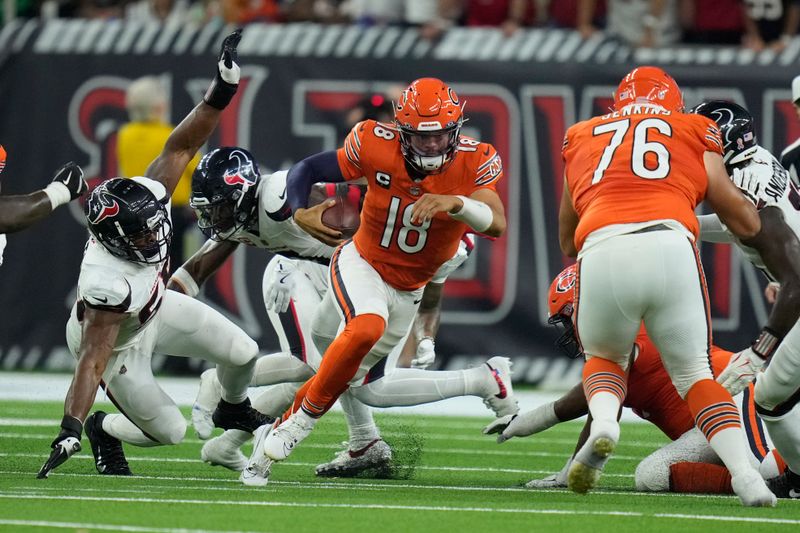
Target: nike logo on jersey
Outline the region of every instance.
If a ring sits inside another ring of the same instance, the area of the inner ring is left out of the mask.
[[[484,153],[485,156],[488,156],[490,153],[490,148],[488,145]]]
[[[422,300],[422,298],[419,299],[415,300],[414,301],[414,305],[415,305],[419,304]]]
[[[285,188],[282,193],[277,197],[281,200],[284,200],[286,197],[287,189]]]
[[[101,298],[97,297],[92,297],[96,300],[101,303],[106,304],[108,303],[108,298],[106,297]]]
[[[289,274],[285,274],[284,276],[280,278],[279,283],[284,283],[286,279],[291,275]]]

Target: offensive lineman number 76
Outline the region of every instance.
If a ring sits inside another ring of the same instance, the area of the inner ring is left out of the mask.
[[[670,124],[660,118],[647,118],[638,123],[633,129],[633,137],[631,159],[631,167],[636,176],[646,179],[665,179],[670,173],[670,154],[666,146],[656,141],[648,141],[648,132],[651,128],[666,136],[672,136],[672,130]],[[594,137],[613,132],[609,143],[604,149],[598,165],[593,174],[592,185],[596,184],[602,180],[604,173],[611,163],[616,151],[620,146],[630,128],[630,118],[601,124],[595,127],[592,132]],[[650,169],[645,166],[645,158],[648,153],[655,153],[657,164],[654,169]]]

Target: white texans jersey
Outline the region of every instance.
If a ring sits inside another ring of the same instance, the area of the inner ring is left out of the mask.
[[[742,171],[760,184],[755,204],[758,210],[768,207],[778,207],[782,212],[786,223],[800,239],[800,184],[791,178],[789,173],[770,152],[759,145],[758,149],[749,163]],[[776,281],[773,275],[769,273],[757,251],[744,245],[734,238],[734,240],[752,264],[763,271],[772,281]]]
[[[332,255],[334,248],[323,243],[311,236],[299,227],[294,221],[287,197],[286,179],[288,171],[281,171],[266,175],[261,175],[257,191],[258,209],[256,220],[250,227],[238,231],[228,239],[267,250],[288,257],[327,261]]]
[[[165,289],[165,282],[169,277],[169,259],[153,265],[137,263],[112,255],[101,243],[91,236],[86,245],[80,269],[77,291],[77,300],[72,311],[81,322],[87,306],[95,309],[127,314],[129,316],[121,323],[115,350],[121,350],[133,343],[138,332],[148,324],[160,307]],[[167,216],[170,217],[170,203],[166,205]]]

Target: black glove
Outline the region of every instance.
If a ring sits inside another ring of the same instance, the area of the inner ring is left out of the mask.
[[[61,431],[51,444],[52,451],[48,459],[41,468],[37,475],[37,479],[42,479],[47,478],[50,472],[58,466],[62,464],[74,454],[82,450],[80,442],[82,431],[82,423],[73,417],[66,415],[62,418],[61,427]]]
[[[52,181],[61,183],[66,186],[69,191],[71,201],[83,195],[88,190],[88,186],[83,178],[84,174],[80,166],[71,161],[60,168],[56,173]]]
[[[238,64],[237,46],[241,38],[242,28],[236,30],[225,38],[222,45],[215,77],[205,95],[204,100],[208,105],[221,110],[227,106],[235,94],[240,80],[240,68]]]

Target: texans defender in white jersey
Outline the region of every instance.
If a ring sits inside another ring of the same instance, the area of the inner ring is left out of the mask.
[[[99,473],[111,475],[132,475],[120,441],[145,447],[179,443],[184,437],[187,423],[171,398],[163,391],[153,377],[150,362],[153,351],[170,355],[205,358],[216,363],[223,394],[214,414],[214,422],[222,428],[252,431],[270,419],[251,408],[247,393],[258,351],[256,343],[225,317],[199,301],[164,288],[172,230],[169,214],[170,197],[188,163],[214,130],[222,112],[236,92],[239,80],[236,49],[241,33],[239,29],[224,40],[215,78],[203,99],[170,135],[160,155],[147,167],[146,176],[130,179],[114,178],[103,183],[91,193],[86,206],[86,218],[91,235],[86,247],[79,277],[77,300],[67,324],[67,345],[78,362],[66,400],[60,433],[52,443],[53,451],[37,477],[46,478],[51,470],[80,450],[81,433],[85,427]],[[99,385],[123,414],[107,414],[99,410],[87,418]]]
[[[257,364],[252,385],[285,384],[270,389],[254,401],[259,411],[269,414],[281,414],[292,401],[297,388],[318,370],[322,358],[314,345],[311,322],[328,287],[327,262],[335,249],[306,234],[293,220],[286,198],[286,171],[260,176],[253,157],[243,148],[222,148],[205,156],[193,176],[191,203],[198,213],[198,224],[210,239],[203,248],[172,276],[169,286],[195,296],[200,286],[230,255],[241,242],[277,253],[266,268],[263,280],[263,293],[269,317],[280,341],[282,352],[261,357]],[[364,404],[379,407],[414,405],[462,395],[480,396],[497,413],[517,412],[517,404],[513,398],[509,372],[492,372],[488,366],[453,372],[436,372],[417,369],[397,369],[384,374],[385,363],[366,368],[341,399],[350,431],[349,447],[332,461],[317,468],[317,475],[353,475],[365,469],[386,468],[391,457],[390,448],[381,438],[370,411]],[[251,437],[249,433],[228,431],[204,445],[201,455],[205,461],[240,471],[245,467],[246,459],[238,448]],[[208,407],[216,389],[212,374],[204,373],[198,400],[193,408],[193,420],[199,436],[208,438],[212,429],[207,421]],[[447,278],[467,257],[466,245],[437,272],[432,284],[441,286]],[[261,486],[267,482],[268,472],[257,462],[242,473],[243,483]],[[359,202],[361,192],[355,186],[342,183],[325,185],[351,197],[350,201]],[[494,397],[503,390],[509,393],[502,399]],[[419,336],[435,335],[435,328]]]
[[[762,224],[762,232],[773,240],[772,252],[760,253],[737,242],[715,215],[700,216],[701,239],[716,242],[734,242],[751,263],[765,274],[770,281],[779,283],[781,288],[767,324],[751,347],[734,355],[718,379],[733,395],[739,392],[751,381],[757,377],[754,396],[757,410],[778,450],[783,454],[789,469],[786,473],[768,485],[780,497],[800,498],[800,379],[800,259],[800,188],[770,152],[757,144],[751,115],[742,107],[729,102],[714,101],[700,104],[693,111],[714,119],[720,127],[725,143],[724,160],[733,181],[757,207]],[[770,359],[770,365],[761,373],[762,366]]]

